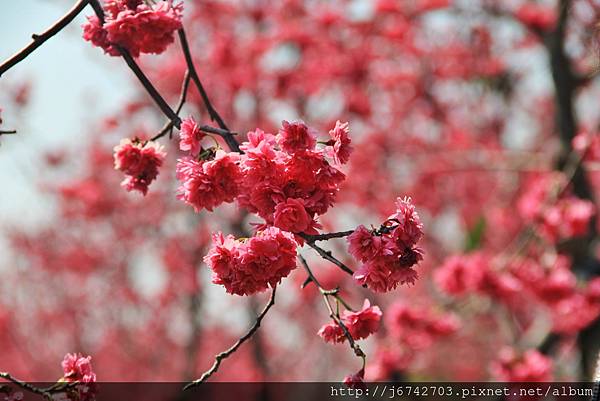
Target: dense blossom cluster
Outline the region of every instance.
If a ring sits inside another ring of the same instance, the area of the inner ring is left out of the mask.
[[[441,290],[447,294],[457,296],[461,296],[474,293],[483,294],[503,300],[510,301],[514,295],[522,290],[522,283],[509,272],[497,270],[493,268],[490,262],[491,256],[481,252],[473,252],[475,253],[460,255],[454,255],[448,258],[442,265],[438,267],[434,273],[434,280]]]
[[[552,380],[552,361],[547,357],[535,350],[529,350],[521,353],[514,349],[510,348],[504,348],[500,351],[498,359],[492,366],[492,372],[497,380],[507,382],[543,382]]]
[[[370,230],[361,225],[348,238],[350,254],[364,264],[355,272],[354,276],[357,281],[378,292],[386,292],[396,288],[399,284],[414,283],[417,278],[417,273],[412,267],[423,259],[423,252],[417,245],[423,235],[423,226],[410,198],[398,198],[396,202],[397,211],[390,216],[382,228],[378,230]]]
[[[128,191],[136,190],[146,195],[151,182],[155,180],[158,175],[160,166],[161,166],[166,155],[162,146],[155,142],[149,141],[144,142],[138,139],[123,139],[114,149],[114,161],[115,169],[122,171],[126,176],[121,185]]]
[[[330,132],[332,144],[324,150],[316,148],[317,133],[302,122],[283,122],[282,127],[277,135],[268,134],[259,129],[248,133],[248,141],[239,146],[244,153],[218,151],[206,153],[205,157],[196,158],[194,154],[201,149],[202,136],[193,122],[189,120],[182,130],[180,148],[190,152],[190,157],[179,159],[177,167],[177,177],[182,183],[179,190],[179,198],[193,206],[196,211],[203,209],[211,210],[222,203],[237,200],[239,205],[263,218],[268,226],[272,225],[289,232],[314,234],[319,226],[316,219],[331,207],[345,175],[327,161],[326,155],[330,154],[335,161],[346,162],[351,151],[347,125],[337,122],[335,128]]]
[[[366,365],[349,367],[343,352],[332,353],[326,378],[317,368],[323,344],[312,340],[291,348],[277,336],[261,336],[262,347],[241,347],[234,364],[223,363],[219,372],[229,380],[328,380],[343,372],[356,372],[343,380],[352,387],[369,380],[400,380],[423,377],[453,381],[574,379],[586,379],[584,361],[597,352],[595,334],[600,326],[600,285],[598,265],[596,203],[600,196],[598,114],[584,104],[597,96],[596,51],[600,2],[581,0],[566,9],[561,1],[514,0],[469,2],[444,0],[324,2],[290,0],[269,3],[218,1],[186,2],[190,50],[211,100],[231,127],[258,127],[237,152],[227,152],[212,144],[192,117],[181,124],[179,148],[184,153],[177,166],[180,202],[174,202],[170,187],[156,185],[148,200],[115,191],[117,174],[104,174],[113,159],[88,157],[85,177],[62,184],[55,193],[61,214],[40,232],[10,235],[21,269],[6,269],[0,288],[0,350],[18,376],[48,376],[48,365],[23,363],[23,353],[34,354],[48,343],[80,340],[93,347],[103,377],[120,380],[181,379],[230,344],[235,331],[205,318],[199,323],[200,309],[219,307],[201,285],[201,262],[209,246],[209,231],[216,226],[245,227],[246,213],[185,214],[184,203],[199,211],[231,202],[264,218],[255,235],[243,240],[217,233],[207,259],[215,281],[232,293],[249,294],[266,290],[287,275],[293,279],[269,324],[285,326],[297,336],[311,336],[323,322],[312,306],[322,306],[317,286],[294,268],[296,247],[323,225],[329,231],[345,229],[344,222],[371,215],[382,227],[359,227],[350,238],[350,251],[361,263],[354,277],[364,286],[382,292],[416,280],[415,266],[425,248],[433,256],[424,260],[415,286],[375,301],[385,312],[384,327],[368,346]],[[134,55],[164,52],[180,25],[182,8],[176,1],[106,0],[104,22],[93,16],[84,27],[84,38],[115,57],[123,47]],[[145,193],[161,167],[176,170],[158,146],[132,140],[114,159],[127,175],[124,187]],[[159,60],[143,57],[136,60],[168,103],[181,95],[181,76],[191,68],[181,54],[167,53]],[[151,103],[138,98],[118,110],[93,137],[121,135],[155,112]],[[369,335],[383,318],[378,307],[368,305],[354,313],[348,308],[339,317],[357,339]],[[132,277],[139,264],[138,252],[166,266],[160,286],[146,292]],[[385,221],[391,200],[399,193],[410,194],[431,231],[424,239],[407,206],[401,216]],[[321,284],[353,297],[364,296],[361,286],[348,286],[343,271],[314,264]],[[185,106],[192,114],[207,109],[191,82]],[[58,153],[39,159],[55,169],[66,167],[69,160]],[[315,129],[293,122],[278,126],[273,120],[283,114],[311,121]],[[332,342],[345,341],[334,321],[320,332]],[[347,123],[333,123],[336,115],[353,120],[353,158]],[[31,302],[21,303],[15,292],[37,294]],[[128,313],[71,313],[99,308],[103,311],[122,310]],[[324,255],[340,257],[333,240]],[[335,201],[339,208],[329,216],[323,214]],[[30,336],[41,327],[49,336]],[[43,172],[44,189],[51,182]],[[343,180],[344,191],[335,195]]]
[[[224,286],[228,293],[239,295],[248,295],[263,291],[278,284],[284,278],[296,267],[296,249],[297,245],[292,235],[275,227],[268,227],[247,240],[236,240],[231,234],[225,237],[222,233],[218,233],[213,236],[213,247],[204,259],[213,272],[213,282]]]
[[[533,180],[528,188],[518,201],[518,210],[527,221],[537,224],[541,235],[553,242],[561,240],[584,235],[588,232],[591,217],[595,214],[596,208],[591,201],[580,199],[574,196],[558,194],[559,198],[555,200],[559,185],[563,183],[562,176],[543,175]]]
[[[409,305],[404,302],[396,302],[390,306],[387,312],[386,325],[391,335],[402,343],[414,349],[422,349],[431,345],[435,340],[452,334],[458,330],[459,324],[457,317],[451,314],[447,314],[437,313],[427,308]]]
[[[141,53],[148,53],[161,54],[174,40],[174,32],[182,27],[182,3],[174,4],[172,0],[154,2],[150,4],[141,0],[110,0],[105,2],[104,7],[105,14],[103,25],[97,16],[88,17],[88,21],[83,26],[83,38],[96,46],[100,47],[108,54],[112,56],[119,56],[120,54],[115,45],[119,46],[129,51],[134,57],[138,57]]]
[[[381,309],[377,305],[371,306],[369,300],[365,300],[362,308],[359,312],[348,311],[344,311],[341,317],[341,321],[347,329],[354,340],[364,339],[376,332],[379,328],[380,322],[382,315]],[[332,322],[321,327],[318,333],[326,342],[337,343],[343,342],[347,339],[344,331],[340,325],[335,322]]]

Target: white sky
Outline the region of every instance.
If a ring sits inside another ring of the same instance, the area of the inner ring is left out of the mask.
[[[47,150],[60,148],[88,135],[85,127],[92,121],[96,121],[131,95],[133,88],[128,70],[122,60],[106,56],[81,38],[81,25],[85,20],[84,15],[91,15],[89,6],[73,23],[0,78],[0,106],[4,122],[3,129],[17,129],[19,134],[0,138],[0,222],[34,223],[49,212],[45,199],[41,199],[34,189],[40,167],[37,160]],[[32,33],[41,33],[73,5],[75,1],[59,0],[22,0],[3,2],[0,14],[0,60],[5,60],[29,42]],[[11,88],[28,79],[32,82],[31,104],[24,111],[9,107],[6,100]]]

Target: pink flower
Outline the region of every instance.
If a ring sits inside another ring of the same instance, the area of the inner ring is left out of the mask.
[[[302,122],[292,122],[282,121],[282,128],[277,136],[277,141],[282,150],[290,154],[306,150],[313,150],[316,144],[316,139],[314,133],[307,125]]]
[[[459,323],[456,317],[451,314],[445,314],[435,313],[431,310],[426,308],[409,305],[403,302],[395,302],[389,309],[387,313],[386,325],[389,329],[391,335],[411,347],[417,349],[423,349],[428,347],[436,340],[451,335],[457,331]]]
[[[178,160],[176,168],[177,177],[182,183],[178,190],[178,198],[193,206],[197,212],[204,208],[210,211],[215,207],[224,202],[231,202],[238,196],[242,177],[238,162],[240,154],[233,152],[226,152],[218,150],[213,160],[207,161],[197,161],[188,157]]]
[[[354,340],[363,339],[376,332],[379,328],[380,322],[382,315],[381,309],[377,306],[371,306],[369,301],[365,299],[362,310],[356,312],[344,311],[341,317],[342,322]],[[317,334],[323,338],[326,342],[337,343],[345,342],[346,338],[343,329],[336,322],[332,322],[321,327]]]
[[[595,207],[592,202],[573,197],[569,197],[560,200],[554,205],[546,209],[542,216],[541,230],[546,237],[555,242],[562,239],[584,235],[588,232],[591,217],[595,214]]]
[[[337,120],[335,127],[329,131],[329,134],[332,138],[326,151],[331,155],[337,164],[345,164],[349,160],[353,147],[350,145],[351,141],[348,135],[349,131],[348,123],[342,123]]]
[[[152,141],[142,142],[138,140],[122,139],[119,145],[114,148],[114,157],[115,169],[122,171],[127,176],[121,185],[125,187],[127,191],[137,190],[146,196],[150,184],[158,175],[158,169],[162,164],[166,154],[163,150],[162,146]]]
[[[356,374],[346,376],[343,381],[343,383],[347,386],[351,388],[358,388],[365,389],[366,385],[364,381],[364,369],[360,369]]]
[[[120,54],[117,49],[112,46],[108,38],[108,33],[102,26],[98,17],[94,15],[95,16],[87,16],[88,22],[82,25],[83,31],[83,36],[84,40],[91,42],[95,46],[102,48],[106,54],[113,56],[119,56]]]
[[[67,382],[80,382],[81,384],[72,388],[76,393],[74,399],[81,401],[93,401],[97,392],[96,379],[96,375],[93,371],[91,363],[91,356],[84,357],[80,353],[75,354],[66,354],[62,362],[63,374],[63,380]]]
[[[388,217],[388,220],[392,220],[398,224],[394,231],[392,236],[397,243],[402,247],[409,248],[413,247],[423,237],[423,226],[410,197],[396,198],[397,212]]]
[[[369,300],[365,299],[362,310],[357,312],[351,312],[345,311],[343,314],[342,319],[353,339],[357,340],[366,338],[371,334],[375,333],[379,328],[379,326],[382,315],[381,309],[377,306],[371,306]]]
[[[471,255],[454,255],[447,259],[434,273],[434,279],[436,283],[445,293],[453,295],[463,295],[469,293],[476,292],[481,287],[487,268],[484,264],[484,260],[475,254]]]
[[[290,198],[283,202],[277,204],[275,208],[274,221],[274,225],[286,231],[289,231],[295,233],[301,233],[305,231],[310,227],[312,219],[308,214],[306,210],[302,199],[294,199]]]
[[[331,343],[343,343],[346,339],[343,329],[336,323],[334,322],[323,325],[317,333],[325,341]]]
[[[556,23],[557,15],[552,7],[545,5],[528,2],[520,6],[516,11],[516,16],[521,22],[538,30],[549,30],[553,28]]]
[[[361,284],[379,292],[386,292],[394,289],[401,284],[413,284],[417,278],[417,272],[411,268],[423,259],[423,252],[420,248],[416,247],[417,243],[423,236],[423,226],[416,211],[409,198],[397,198],[397,212],[390,217],[382,228],[378,230],[368,230],[363,226],[358,226],[354,233],[347,237],[349,245],[349,253],[359,260],[364,263],[354,274],[354,278]]]
[[[265,290],[276,285],[296,267],[296,244],[291,233],[283,231],[275,227],[269,227],[244,242],[235,240],[232,236],[224,237],[220,233],[213,236],[213,247],[205,257],[204,261],[213,270],[213,283],[223,285],[228,293],[240,295],[248,295]]]
[[[180,137],[180,141],[179,146],[180,150],[184,151],[188,151],[192,157],[196,156],[201,152],[202,148],[200,143],[206,135],[199,128],[199,126],[193,118],[194,117],[189,117],[181,121]]]
[[[80,353],[72,354],[68,353],[64,358],[62,362],[62,366],[64,375],[63,376],[65,380],[69,382],[78,381],[86,383],[91,383],[96,381],[96,376],[92,369],[91,360],[91,356],[83,357]]]
[[[84,39],[90,41],[96,46],[103,48],[105,52],[113,56],[120,55],[113,45],[118,45],[129,51],[134,57],[138,57],[141,53],[148,53],[161,54],[174,40],[174,33],[182,27],[182,2],[174,5],[172,1],[159,1],[155,4],[149,5],[144,2],[127,0],[113,0],[105,3],[105,22],[101,27],[98,18],[90,17],[87,23],[83,25],[84,33]]]
[[[392,250],[387,247],[382,236],[376,236],[363,225],[359,225],[351,235],[346,238],[349,244],[349,253],[358,260],[365,262],[379,256],[387,256],[393,254]]]
[[[528,350],[521,354],[509,347],[505,347],[500,352],[498,359],[492,366],[492,371],[496,379],[500,381],[513,382],[543,382],[552,380],[552,361],[548,358],[540,353],[536,350]]]

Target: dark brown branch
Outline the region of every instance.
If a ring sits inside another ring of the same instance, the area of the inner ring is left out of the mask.
[[[23,60],[49,39],[66,27],[85,7],[88,3],[88,0],[79,0],[68,12],[44,32],[41,34],[32,34],[32,41],[27,46],[20,50],[7,60],[0,66],[0,77],[7,71]]]
[[[82,384],[82,383],[76,381],[72,382],[58,382],[50,386],[51,387],[41,388],[37,387],[16,378],[7,372],[0,372],[0,378],[8,381],[16,385],[23,390],[36,394],[40,395],[44,397],[50,401],[53,399],[51,394],[61,393],[66,391],[71,388],[76,386]]]
[[[213,106],[203,85],[202,84],[194,64],[189,45],[184,29],[182,28],[178,30],[178,35],[187,66],[192,78],[202,98],[206,108],[212,121],[215,121],[226,134],[222,135],[223,138],[226,142],[230,149],[239,152],[241,152],[239,145],[234,137],[229,134],[230,130],[229,129],[219,114]]]
[[[195,387],[209,379],[213,374],[217,372],[222,361],[222,360],[227,358],[231,355],[246,341],[253,336],[254,333],[258,330],[263,319],[271,308],[275,303],[276,287],[274,287],[271,294],[269,301],[259,315],[250,330],[228,349],[215,356],[215,360],[211,368],[202,374],[200,378],[187,384],[183,389],[186,390]]]
[[[349,230],[347,231],[337,232],[312,235],[305,234],[304,238],[309,242],[313,242],[332,239],[335,238],[341,238],[346,237],[350,235],[356,231],[354,230]]]
[[[191,77],[188,69],[185,74],[183,82],[180,96],[175,112],[178,116],[186,101]],[[152,142],[167,134],[171,137],[173,127],[174,127],[172,120],[169,120],[163,127],[158,134],[151,138]]]
[[[118,51],[137,78],[160,109],[172,122],[173,126],[180,128],[181,119],[169,105],[143,72],[139,66],[131,55],[128,50],[116,44],[112,43],[111,45]],[[98,0],[88,0],[94,10],[101,23],[104,23],[104,11]]]
[[[0,372],[0,377],[18,386],[22,389],[35,394],[41,395],[51,401],[51,394],[44,389],[39,388],[32,385],[26,382],[20,380],[14,377],[10,374],[6,372]]]
[[[8,135],[15,134],[18,132],[15,130],[0,130],[0,135]]]
[[[329,297],[333,297],[337,300],[342,302],[348,309],[348,305],[338,296],[339,288],[328,290],[322,287],[322,286],[311,270],[305,258],[299,254],[298,256],[311,281],[315,283],[323,297],[324,302],[328,310],[330,318],[342,329],[344,336],[348,339],[350,347],[358,357],[362,358],[364,363],[366,356],[358,344],[357,344],[347,328],[341,319],[339,313],[334,311],[329,301]]]
[[[317,245],[312,241],[308,235],[304,234],[299,234],[302,238],[306,240],[307,245],[312,248],[323,258],[329,261],[337,266],[342,270],[350,275],[354,275],[354,271],[347,266],[342,262],[333,256],[332,251],[327,251]]]

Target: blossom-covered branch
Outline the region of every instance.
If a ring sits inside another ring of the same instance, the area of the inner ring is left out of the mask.
[[[222,361],[230,356],[245,342],[252,337],[259,328],[262,321],[269,311],[275,304],[276,287],[273,287],[268,303],[265,306],[256,319],[253,325],[246,334],[239,338],[231,347],[215,356],[215,360],[210,369],[205,372],[197,379],[187,384],[183,390],[187,390],[197,386],[209,379],[212,375],[218,371]]]
[[[91,357],[84,357],[79,354],[67,354],[62,361],[63,375],[56,383],[48,387],[41,388],[19,379],[7,372],[0,372],[0,378],[8,381],[16,385],[21,389],[42,396],[49,401],[53,400],[55,394],[66,394],[67,399],[75,401],[94,401],[97,390],[96,383],[96,374],[92,371]],[[22,396],[5,399],[20,400]]]
[[[44,32],[40,34],[32,34],[32,42],[22,49],[20,50],[10,58],[0,65],[0,77],[11,68],[23,60],[49,39],[58,33],[74,20],[85,7],[88,3],[88,0],[79,0],[68,12]]]

